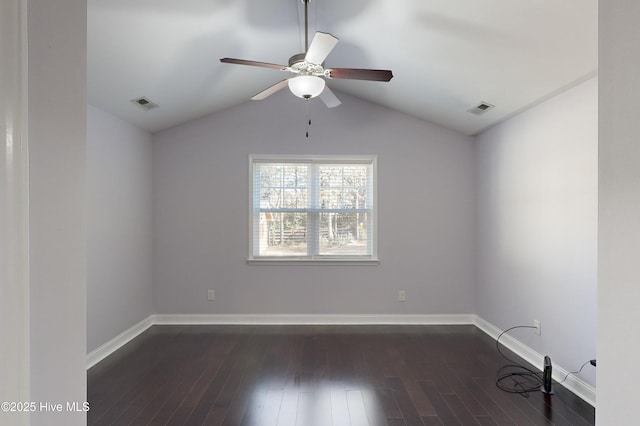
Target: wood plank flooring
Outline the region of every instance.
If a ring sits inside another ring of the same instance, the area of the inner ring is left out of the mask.
[[[535,391],[526,397],[501,391],[495,385],[496,370],[507,362],[496,352],[494,340],[473,326],[154,326],[88,371],[88,425],[259,425],[263,426],[398,425],[593,425],[595,414],[592,407],[562,387],[555,385],[553,397]]]

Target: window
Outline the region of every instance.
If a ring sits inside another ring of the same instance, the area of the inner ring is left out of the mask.
[[[297,262],[348,261],[362,263],[376,262],[375,189],[376,158],[371,156],[365,157],[261,157],[251,156],[250,161],[251,203],[250,220],[251,224],[250,261],[286,261]]]

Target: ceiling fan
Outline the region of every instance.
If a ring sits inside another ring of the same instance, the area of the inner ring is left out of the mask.
[[[393,76],[392,71],[388,70],[345,68],[324,68],[324,61],[339,40],[329,33],[316,32],[309,46],[308,39],[308,4],[311,0],[300,0],[304,5],[305,27],[305,53],[295,54],[289,60],[289,66],[270,63],[231,58],[221,58],[220,62],[276,69],[289,72],[294,75],[271,86],[252,97],[251,100],[262,100],[287,86],[294,95],[307,100],[319,96],[329,108],[338,106],[341,102],[326,85],[325,81],[322,77],[333,79],[351,79],[388,82]]]

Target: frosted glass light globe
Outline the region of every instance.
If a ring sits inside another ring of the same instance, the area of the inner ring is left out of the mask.
[[[325,81],[321,77],[306,75],[290,78],[288,81],[288,85],[292,93],[296,96],[305,99],[313,98],[321,94],[325,87]]]

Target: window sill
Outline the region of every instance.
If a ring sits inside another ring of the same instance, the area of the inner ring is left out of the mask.
[[[374,266],[380,264],[380,260],[371,258],[363,259],[349,259],[327,258],[316,259],[300,258],[251,258],[246,260],[249,265],[328,265],[351,266]]]

